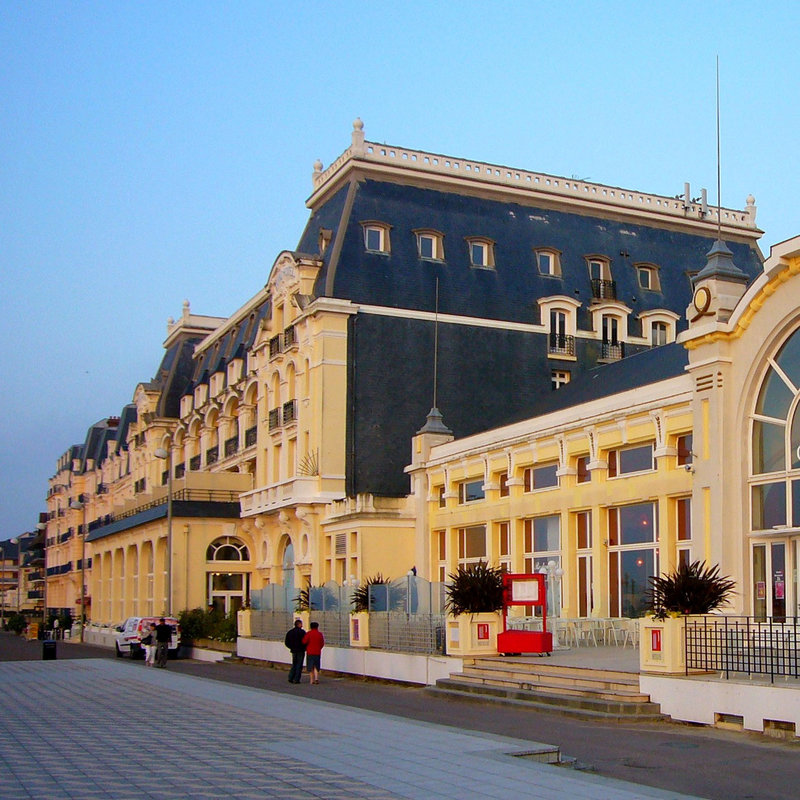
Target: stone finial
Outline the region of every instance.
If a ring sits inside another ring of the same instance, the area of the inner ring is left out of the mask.
[[[182,306],[182,315],[183,319],[188,319],[190,315],[190,303],[188,299],[185,299]]]
[[[323,164],[321,160],[317,159],[314,163],[313,167],[312,180],[312,185],[316,185],[319,181],[321,177],[323,168]]]
[[[748,218],[751,223],[754,227],[756,223],[757,209],[755,205],[755,199],[753,195],[749,194],[746,199],[746,207],[745,211]]]
[[[365,139],[364,130],[363,132],[364,125],[361,119],[357,117],[353,122],[352,143],[352,149],[355,154],[362,154],[366,151],[364,145]]]
[[[716,239],[711,249],[707,254],[707,262],[704,268],[694,277],[694,284],[709,278],[721,278],[746,283],[748,282],[748,276],[735,265],[732,253],[722,240]]]

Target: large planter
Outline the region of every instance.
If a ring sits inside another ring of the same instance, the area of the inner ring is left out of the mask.
[[[447,637],[446,646],[448,655],[459,657],[469,657],[497,654],[497,636],[502,626],[502,617],[500,612],[469,613],[456,616],[448,616],[446,621]]]
[[[370,644],[369,629],[369,612],[355,612],[350,615],[349,632],[350,630],[350,643],[351,647],[368,648]]]
[[[639,620],[640,630],[640,668],[642,672],[665,674],[674,674],[685,673],[685,625],[686,617],[670,617],[660,620],[647,617]]]
[[[251,626],[251,609],[244,609],[237,612],[237,632],[240,637],[250,637],[252,629]]]

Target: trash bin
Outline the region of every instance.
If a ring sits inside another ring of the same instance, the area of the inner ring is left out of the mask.
[[[43,641],[43,652],[42,656],[43,660],[57,660],[56,641],[51,639]]]

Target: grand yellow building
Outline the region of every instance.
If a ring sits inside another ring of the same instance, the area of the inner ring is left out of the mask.
[[[781,364],[780,346],[800,323],[791,290],[797,263],[789,242],[763,263],[752,197],[743,211],[709,209],[684,197],[657,196],[368,142],[357,120],[350,147],[326,169],[314,165],[309,219],[297,250],[279,253],[264,287],[229,318],[198,316],[185,304],[180,319],[169,322],[164,357],[154,380],[139,385],[121,415],[100,422],[60,459],[48,496],[48,608],[77,611],[83,602],[92,621],[111,625],[128,615],[209,606],[235,611],[265,584],[280,584],[293,591],[310,584],[359,582],[378,572],[395,577],[409,572],[440,582],[459,565],[484,560],[523,572],[548,566],[561,577],[558,602],[568,617],[641,615],[647,578],[686,560],[709,560],[741,580],[740,611],[774,611],[778,595],[795,604],[798,590],[785,585],[796,560],[793,461],[774,471],[779,435],[795,436],[798,377]],[[714,244],[724,238],[730,257]],[[786,438],[784,456],[798,443]]]

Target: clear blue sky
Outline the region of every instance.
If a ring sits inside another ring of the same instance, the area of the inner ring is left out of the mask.
[[[0,331],[4,345],[0,420],[0,540],[34,527],[58,458],[71,444],[83,442],[88,426],[130,403],[137,383],[151,379],[160,360],[167,317],[179,315],[185,297],[197,313],[228,316],[264,285],[278,252],[295,247],[305,223],[314,160],[328,164],[349,145],[352,120],[359,115],[371,140],[670,195],[681,193],[686,180],[716,201],[715,60],[721,61],[723,204],[743,209],[748,193],[756,197],[763,248],[800,233],[797,209],[800,52],[796,42],[800,4],[789,2],[581,2],[563,3],[411,2],[53,3],[6,0],[0,6]]]

